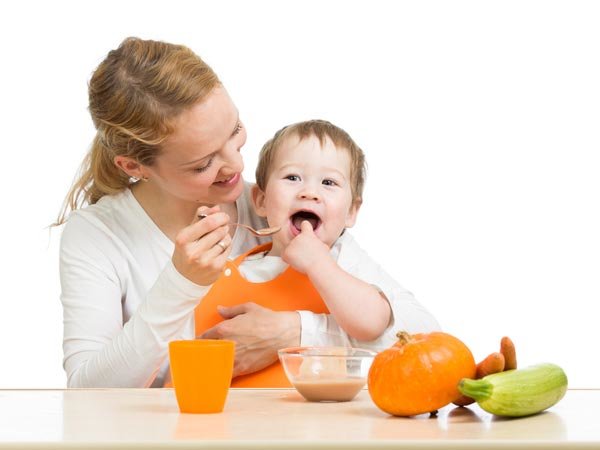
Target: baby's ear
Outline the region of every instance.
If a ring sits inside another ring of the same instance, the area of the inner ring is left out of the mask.
[[[255,183],[252,187],[252,201],[255,212],[258,216],[262,217],[266,217],[265,194]]]
[[[353,227],[356,222],[358,212],[362,204],[362,198],[357,198],[352,204],[346,218],[345,224],[345,228],[349,228]]]

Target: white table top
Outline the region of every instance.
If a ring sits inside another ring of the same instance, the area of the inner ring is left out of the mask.
[[[436,419],[423,415],[410,418],[392,417],[377,409],[364,389],[354,401],[343,403],[311,403],[304,400],[292,389],[231,389],[223,414],[204,415],[179,414],[172,389],[95,389],[91,390],[0,390],[0,448],[162,448],[171,447],[237,449],[320,448],[335,449],[416,448],[420,449],[575,448],[600,448],[600,390],[569,390],[561,402],[542,414],[518,419],[508,419],[492,416],[474,405],[464,408],[455,408],[452,404],[440,410]]]

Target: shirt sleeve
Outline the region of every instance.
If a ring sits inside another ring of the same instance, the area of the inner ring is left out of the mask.
[[[298,310],[300,316],[301,326],[301,346],[339,346],[346,347],[353,346],[349,337],[338,325],[331,314],[315,313],[311,311]]]
[[[345,232],[339,242],[335,253],[340,252],[337,256],[337,261],[340,267],[352,275],[376,287],[384,296],[390,305],[391,311],[390,323],[386,329],[377,339],[370,341],[360,341],[350,337],[339,326],[331,314],[318,314],[307,311],[299,311],[301,320],[301,346],[347,346],[364,348],[379,351],[387,348],[397,341],[396,333],[402,330],[412,333],[436,331],[440,329],[439,324],[435,318],[423,305],[418,302],[412,293],[405,289],[399,284],[357,244],[349,233]]]
[[[128,321],[123,325],[123,304],[126,298],[127,284],[132,281],[120,275],[127,273],[126,262],[118,246],[107,232],[76,215],[72,215],[62,233],[60,255],[61,295],[64,319],[64,365],[68,380],[68,387],[150,387],[167,356],[169,340],[185,338],[185,330],[189,330],[195,306],[208,288],[196,285],[179,274],[170,260]]]

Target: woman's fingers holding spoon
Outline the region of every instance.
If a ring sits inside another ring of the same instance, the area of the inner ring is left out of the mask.
[[[225,221],[225,225],[220,225],[203,234],[202,233],[195,239],[194,254],[205,252],[209,252],[211,257],[215,257],[214,253],[219,254],[227,250],[230,246],[231,242],[231,238],[229,234],[229,227]]]
[[[199,221],[196,217],[193,222],[179,232],[175,239],[175,248],[172,258],[172,262],[179,273],[197,284],[206,286],[212,284],[219,276],[231,251],[231,239],[228,226],[229,216],[216,209],[207,219]]]
[[[203,207],[199,208],[199,209],[191,227],[194,231],[195,237],[193,240],[198,241],[206,235],[211,233],[220,228],[224,228],[227,233],[230,230],[228,226],[230,218],[226,213],[220,212],[219,207],[216,206],[211,208]]]
[[[197,259],[201,264],[207,264],[214,259],[216,264],[220,264],[222,258],[227,259],[231,250],[231,239],[228,234],[227,234],[220,239],[214,240],[211,236],[211,241],[202,242],[202,245],[198,245],[193,251],[191,255],[192,257]]]
[[[174,254],[172,260],[177,270],[189,279],[200,285],[208,285],[215,281],[218,276],[231,252],[231,239],[229,235],[229,230],[227,225],[222,226],[212,229],[203,224],[204,230],[198,230],[199,224],[195,223],[185,228],[177,237]]]

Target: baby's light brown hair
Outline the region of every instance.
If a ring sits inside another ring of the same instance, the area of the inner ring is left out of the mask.
[[[348,151],[351,160],[350,173],[350,179],[353,203],[361,202],[366,174],[366,163],[363,151],[354,141],[347,132],[335,125],[325,120],[310,120],[289,125],[277,131],[273,137],[265,143],[259,154],[259,160],[255,174],[257,186],[264,192],[276,152],[286,140],[293,136],[297,137],[301,141],[312,136],[317,137],[322,147],[328,137],[338,150]]]

